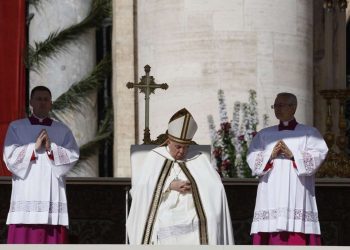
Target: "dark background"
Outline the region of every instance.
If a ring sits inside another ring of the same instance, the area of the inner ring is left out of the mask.
[[[89,244],[125,244],[125,216],[126,192],[130,187],[130,178],[67,178],[67,185],[68,207],[70,219],[70,243]],[[341,246],[350,245],[350,200],[350,179],[344,179],[318,179],[316,182],[316,192],[322,235],[323,245],[337,245]],[[235,243],[240,245],[251,244],[250,229],[255,203],[257,184],[257,179],[225,179],[223,180],[226,191],[233,224]],[[11,189],[11,179],[7,177],[0,177],[0,243],[6,243],[7,232],[6,219],[10,201]]]

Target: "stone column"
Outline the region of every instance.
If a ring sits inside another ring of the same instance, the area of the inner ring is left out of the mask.
[[[270,125],[277,122],[270,107],[278,92],[293,92],[298,96],[299,106],[296,116],[299,122],[313,125],[313,86],[312,82],[313,70],[313,1],[295,0],[274,1],[248,0],[194,0],[160,1],[154,0],[144,1],[138,0],[137,4],[138,32],[138,75],[143,75],[143,68],[147,63],[152,67],[151,73],[158,83],[165,82],[169,83],[169,90],[151,95],[150,112],[150,126],[152,139],[166,130],[168,120],[173,113],[183,107],[188,108],[199,124],[199,129],[195,137],[198,144],[210,144],[210,139],[206,115],[214,114],[217,126],[219,121],[217,94],[218,89],[224,89],[230,120],[232,116],[234,101],[248,102],[248,89],[257,89],[260,118],[265,113],[270,116]],[[139,120],[139,134],[143,133],[144,114],[140,111]],[[143,110],[144,101],[140,94],[139,100],[140,106],[139,111]]]
[[[95,32],[92,30],[78,39],[75,43],[70,43],[67,51],[60,52],[59,54],[51,59],[45,60],[45,66],[37,72],[30,71],[30,89],[38,85],[45,85],[51,89],[53,100],[69,89],[72,84],[79,81],[89,75],[95,64]],[[47,1],[41,1],[37,10],[31,5],[28,13],[33,13],[34,16],[30,24],[29,35],[29,42],[32,46],[35,42],[44,41],[48,36],[52,32],[66,28],[83,20],[89,12],[90,8],[91,0],[62,0],[58,1],[51,0]],[[94,93],[87,98],[87,101],[82,104],[79,112],[66,112],[57,114],[63,122],[67,124],[72,130],[75,137],[79,145],[83,145],[95,137],[97,126],[96,94]],[[69,174],[72,176],[98,176],[98,161],[97,156],[92,156],[79,167]]]
[[[339,1],[328,1],[328,2],[333,4],[329,5],[325,9],[323,4],[325,1],[315,1],[314,22],[315,22],[314,33],[314,84],[315,104],[314,112],[315,116],[314,123],[323,133],[325,130],[326,112],[323,112],[326,108],[325,100],[320,96],[319,91],[325,89],[346,89],[346,11],[340,8]],[[332,100],[333,127],[332,129],[335,134],[339,133],[338,121],[339,119],[339,100]]]
[[[113,0],[113,39],[112,43],[113,59],[113,94],[114,116],[114,176],[122,177],[129,176],[131,172],[130,165],[130,145],[135,143],[135,126],[134,103],[135,105],[134,91],[126,88],[126,83],[129,82],[135,81],[134,74],[134,26],[133,1],[129,0]]]

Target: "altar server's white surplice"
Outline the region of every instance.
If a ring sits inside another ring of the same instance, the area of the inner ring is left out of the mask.
[[[79,158],[79,149],[75,140],[71,132],[67,126],[60,122],[52,121],[51,126],[37,125],[32,125],[29,119],[23,119],[12,122],[9,126],[4,145],[4,153],[3,158],[7,167],[12,173],[12,191],[10,208],[7,220],[7,224],[38,224],[59,225],[68,226],[68,217],[64,175],[70,170]],[[49,154],[44,150],[35,152],[35,141],[42,129],[46,129],[51,141],[51,147],[53,156],[53,160],[49,158]]]
[[[316,172],[325,158],[328,151],[327,145],[320,134],[317,129],[299,123],[294,130],[278,130],[278,126],[273,126],[262,130],[256,135],[251,143],[247,160],[254,175],[259,176],[259,183],[255,211],[251,230],[251,234],[262,232],[298,232],[308,234],[320,234],[320,229],[316,202],[314,185]],[[265,169],[275,145],[279,140],[283,140],[294,155],[294,163],[291,159],[278,158],[273,160],[268,164],[272,164],[271,168]]]
[[[169,154],[167,147],[163,146],[155,149],[149,152],[138,174],[141,177],[133,181],[131,193],[132,195],[132,203],[129,216],[127,222],[127,228],[129,239],[131,244],[188,244],[192,245],[201,244],[234,244],[233,235],[230,215],[225,191],[220,178],[216,171],[210,164],[206,156],[197,152],[189,151],[184,161],[175,161],[173,157]],[[191,182],[192,193],[182,194],[173,190],[168,190],[169,185],[175,179],[187,180]]]

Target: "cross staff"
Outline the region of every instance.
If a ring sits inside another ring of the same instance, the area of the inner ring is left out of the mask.
[[[149,75],[151,67],[147,64],[144,68],[146,73],[146,75],[142,76],[141,79],[140,83],[136,83],[128,82],[126,85],[127,88],[132,89],[130,88],[140,89],[140,93],[144,93],[145,95],[145,123],[144,138],[143,140],[145,144],[149,144],[151,143],[149,126],[149,106],[150,94],[155,93],[155,88],[160,88],[165,90],[169,87],[166,83],[160,84],[156,84],[154,81],[154,77]]]

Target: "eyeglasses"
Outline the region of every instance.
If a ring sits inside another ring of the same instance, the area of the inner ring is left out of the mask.
[[[293,106],[293,104],[287,104],[277,103],[279,104],[275,104],[271,105],[271,109],[281,108],[289,106]]]

